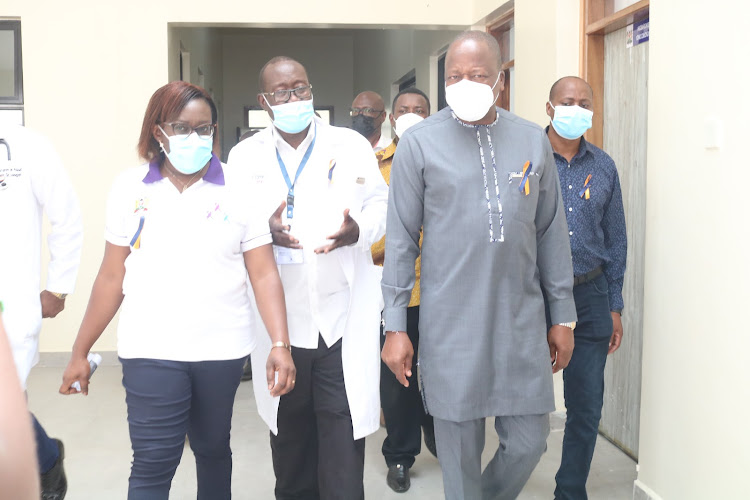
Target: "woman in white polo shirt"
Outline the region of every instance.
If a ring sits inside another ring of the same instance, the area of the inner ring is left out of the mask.
[[[122,364],[133,459],[127,499],[167,499],[173,475],[179,463],[187,434],[196,459],[198,499],[225,500],[231,497],[231,468],[230,429],[233,403],[245,359],[255,345],[251,330],[251,312],[246,283],[248,274],[263,319],[274,346],[266,366],[270,393],[280,395],[291,391],[296,373],[290,353],[283,292],[272,250],[267,215],[259,209],[260,203],[247,197],[247,179],[241,171],[227,172],[213,151],[218,151],[216,106],[204,89],[180,81],[169,83],[155,92],[147,106],[138,147],[139,154],[150,162],[123,172],[116,180],[108,200],[105,254],[59,391],[67,395],[77,392],[70,386],[78,380],[85,395],[88,391],[89,365],[85,356],[122,305],[118,329],[118,354]]]

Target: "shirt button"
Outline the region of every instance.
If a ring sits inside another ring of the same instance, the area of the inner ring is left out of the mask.
[[[569,185],[569,189],[572,189],[572,185]]]
[[[569,235],[572,236],[573,235],[573,231],[569,231]]]
[[[569,212],[572,212],[573,208],[572,210],[572,207],[569,207],[568,211],[569,209]]]

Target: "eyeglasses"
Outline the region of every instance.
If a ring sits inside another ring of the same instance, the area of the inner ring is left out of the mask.
[[[272,96],[276,104],[277,103],[285,103],[289,101],[292,93],[298,98],[302,100],[308,100],[312,95],[312,85],[308,85],[295,88],[296,89],[283,89],[270,92],[264,92],[261,94]]]
[[[214,124],[209,124],[201,125],[195,128],[185,123],[179,122],[174,122],[170,123],[163,123],[172,129],[173,135],[178,136],[187,136],[194,132],[200,137],[205,138],[209,138],[213,137],[215,126]]]
[[[365,107],[367,108],[350,108],[350,116],[354,117],[355,116],[362,114],[373,117],[376,117],[385,111],[383,110],[385,109],[377,110],[373,108]]]

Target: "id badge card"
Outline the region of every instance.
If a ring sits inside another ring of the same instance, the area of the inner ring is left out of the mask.
[[[285,247],[276,247],[276,262],[278,265],[299,264],[304,264],[304,258],[303,249],[293,249]]]

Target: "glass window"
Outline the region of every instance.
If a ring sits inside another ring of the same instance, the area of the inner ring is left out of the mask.
[[[0,21],[0,104],[15,105],[23,105],[21,52],[20,21],[9,21]]]

